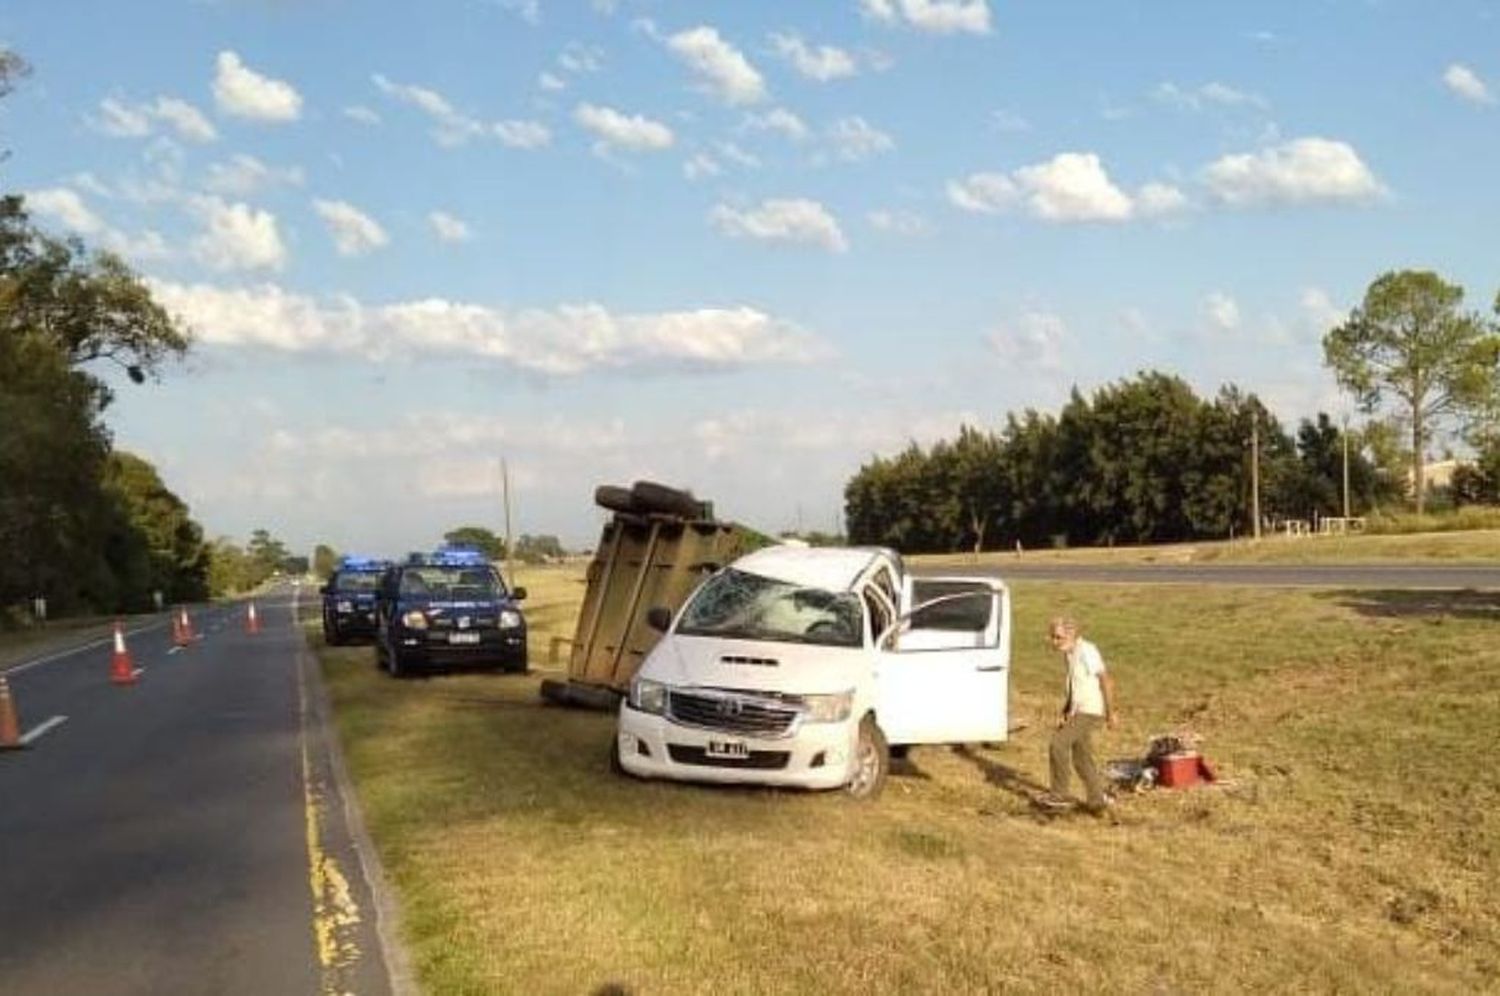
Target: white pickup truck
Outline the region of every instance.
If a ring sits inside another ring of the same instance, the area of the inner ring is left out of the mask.
[[[774,546],[749,554],[714,574],[695,591],[674,619],[666,609],[653,609],[648,619],[665,634],[645,659],[620,707],[611,763],[639,777],[832,789],[843,786],[860,799],[878,796],[888,771],[891,749],[920,744],[1000,741],[1007,738],[1011,628],[1008,590],[995,578],[914,578],[893,551],[870,548],[839,549]]]

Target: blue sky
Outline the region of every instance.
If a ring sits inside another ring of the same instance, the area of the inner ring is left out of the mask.
[[[124,253],[199,336],[191,360],[148,388],[123,387],[109,417],[119,445],[152,459],[212,533],[242,536],[263,524],[295,545],[391,552],[425,546],[462,521],[499,525],[498,458],[509,462],[520,530],[591,542],[601,516],[590,504],[593,484],[653,477],[693,487],[729,514],[766,529],[836,527],[843,482],[868,457],[1064,398],[1150,366],[1175,371],[1206,393],[1229,380],[1262,394],[1285,419],[1345,407],[1321,365],[1320,337],[1384,269],[1437,268],[1485,308],[1500,284],[1500,4],[1481,2],[1092,3],[911,0],[727,3],[479,0],[421,5],[367,0],[206,0],[136,4],[10,0],[0,11],[0,42],[25,54],[37,71],[0,109],[4,188],[26,192],[38,222]]]

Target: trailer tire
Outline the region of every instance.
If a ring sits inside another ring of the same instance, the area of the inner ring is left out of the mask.
[[[631,493],[638,507],[647,512],[678,516],[691,519],[701,518],[702,504],[688,491],[649,481],[637,481],[631,489]]]
[[[610,485],[601,485],[596,488],[594,498],[595,504],[610,511],[632,514],[639,514],[646,511],[636,499],[631,489],[623,487]]]
[[[845,789],[850,797],[861,801],[872,800],[879,796],[884,786],[890,767],[890,748],[873,715],[867,714],[860,723],[854,761],[854,771]]]

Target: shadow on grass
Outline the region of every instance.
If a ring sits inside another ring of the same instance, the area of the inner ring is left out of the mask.
[[[984,756],[968,744],[953,748],[954,754],[974,765],[983,775],[988,783],[1009,793],[1037,808],[1042,808],[1042,801],[1049,793],[1049,787],[1030,778],[1016,769]]]
[[[1500,622],[1500,592],[1469,590],[1346,590],[1322,593],[1318,597],[1368,617],[1391,619],[1452,619]]]

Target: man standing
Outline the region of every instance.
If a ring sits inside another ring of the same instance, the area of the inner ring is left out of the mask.
[[[1080,636],[1076,621],[1066,617],[1057,617],[1049,623],[1049,637],[1052,644],[1063,656],[1066,669],[1066,700],[1050,743],[1051,795],[1042,802],[1049,808],[1066,808],[1070,803],[1071,768],[1076,770],[1087,789],[1086,810],[1097,815],[1103,812],[1107,803],[1103,783],[1094,760],[1092,738],[1101,727],[1115,728],[1118,721],[1113,681],[1096,645]]]

